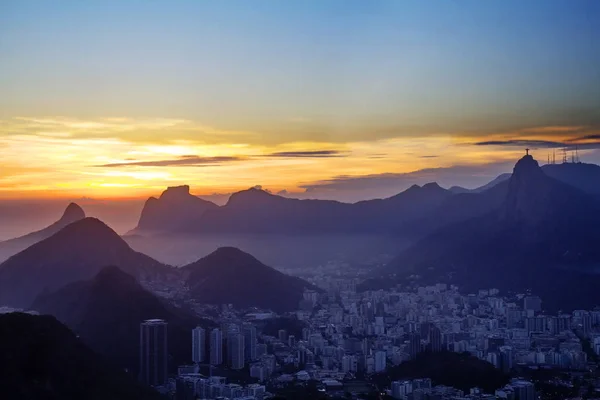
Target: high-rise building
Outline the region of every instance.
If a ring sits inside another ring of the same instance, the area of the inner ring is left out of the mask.
[[[545,332],[547,329],[548,317],[541,315],[533,317],[527,317],[525,320],[525,327],[528,332]]]
[[[513,350],[511,346],[501,346],[500,349],[500,362],[501,370],[506,373],[507,373],[512,369],[513,365]]]
[[[210,352],[210,365],[218,365],[222,364],[223,360],[223,342],[222,344],[223,339],[221,329],[215,328],[211,331]]]
[[[310,334],[310,329],[308,328],[303,328],[302,331],[302,338],[304,341],[308,341]]]
[[[533,400],[536,398],[536,394],[534,385],[532,382],[521,380],[512,380],[510,386],[513,388],[515,396],[515,400]]]
[[[418,334],[414,333],[410,335],[409,349],[409,353],[412,360],[413,359],[421,352],[421,336]]]
[[[375,354],[374,358],[375,360],[374,365],[374,369],[375,373],[385,372],[386,368],[386,352],[384,351],[376,351]]]
[[[140,324],[140,380],[151,386],[161,386],[166,384],[168,379],[168,363],[167,324],[164,320],[158,319],[151,319],[145,321]]]
[[[280,341],[285,343],[287,339],[287,331],[283,329],[282,329],[278,331],[278,337]]]
[[[430,329],[429,334],[429,347],[432,352],[438,352],[442,351],[442,334],[440,329],[436,326],[432,326]]]
[[[558,328],[558,333],[569,330],[571,329],[571,316],[568,314],[562,314],[558,316],[558,322],[557,320]]]
[[[206,355],[206,332],[202,327],[197,327],[192,330],[192,359],[194,363],[201,363],[205,361]]]
[[[288,338],[288,346],[291,347],[295,346],[295,336],[293,335],[289,335]]]
[[[240,370],[239,369],[244,369],[245,359],[244,355],[245,351],[244,340],[244,335],[239,333],[234,333],[229,336],[228,345],[228,354],[230,354],[230,364],[232,369]]]
[[[391,385],[391,394],[393,398],[398,399],[403,399],[411,393],[413,389],[411,381],[394,381]]]
[[[592,315],[588,312],[584,313],[581,318],[581,324],[583,333],[586,337],[592,328]]]
[[[245,359],[248,361],[253,361],[257,359],[257,336],[256,327],[251,324],[246,324],[243,326],[243,330],[245,345]]]

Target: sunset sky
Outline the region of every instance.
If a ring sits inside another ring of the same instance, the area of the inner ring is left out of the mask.
[[[390,195],[414,183],[438,180],[442,185],[478,186],[507,171],[528,146],[543,163],[552,150],[578,145],[583,162],[600,162],[600,18],[600,0],[374,1],[333,0],[271,1],[51,1],[0,0],[0,199],[37,198],[134,198],[157,194],[167,186],[189,184],[195,194],[227,193],[256,185],[301,196],[352,200]]]

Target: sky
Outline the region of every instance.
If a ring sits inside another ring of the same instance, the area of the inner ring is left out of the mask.
[[[350,201],[391,195],[415,183],[437,181],[443,185],[479,186],[510,170],[527,146],[541,162],[554,150],[577,145],[583,162],[600,162],[600,2],[594,0],[394,1],[315,0],[127,1],[68,1],[0,0],[0,200],[33,199],[138,199],[158,194],[166,187],[188,183],[195,194],[215,197],[257,185],[289,196],[327,198]]]

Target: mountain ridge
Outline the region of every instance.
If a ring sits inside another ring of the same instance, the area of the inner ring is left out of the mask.
[[[135,278],[116,266],[103,267],[92,279],[70,283],[54,292],[38,296],[32,304],[30,308],[44,314],[52,315],[77,333],[86,344],[117,366],[132,371],[138,371],[139,324],[146,319],[164,319],[168,324],[168,343],[172,367],[191,361],[189,351],[191,344],[190,332],[197,325],[208,325],[208,321],[168,304],[142,287]]]
[[[53,235],[29,247],[0,264],[0,303],[16,307],[27,307],[42,291],[53,291],[71,282],[91,278],[103,267],[109,265],[119,265],[140,280],[152,280],[158,277],[165,278],[174,270],[141,253],[136,252],[115,232],[100,220],[88,217],[68,225]]]
[[[444,281],[462,286],[468,291],[488,287],[498,287],[502,290],[520,290],[533,289],[535,293],[541,295],[550,307],[559,308],[563,305],[567,308],[600,303],[600,296],[594,293],[593,287],[600,282],[600,277],[592,273],[600,263],[600,234],[596,227],[600,220],[600,205],[594,197],[544,174],[536,161],[530,156],[524,156],[516,165],[508,184],[508,191],[502,207],[485,215],[443,227],[400,254],[384,270],[396,274],[404,281],[417,280],[423,282]],[[549,288],[553,288],[560,295],[552,295]]]
[[[7,258],[19,252],[36,243],[53,235],[63,228],[72,223],[80,220],[86,217],[84,210],[74,202],[68,204],[60,218],[50,225],[40,230],[29,233],[25,235],[0,242],[0,255],[5,253]]]

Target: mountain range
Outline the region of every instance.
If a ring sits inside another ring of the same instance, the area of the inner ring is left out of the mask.
[[[33,303],[30,308],[43,314],[50,314],[73,330],[85,344],[119,367],[137,372],[139,368],[139,341],[140,323],[145,320],[159,318],[168,322],[168,346],[172,368],[191,361],[190,353],[191,345],[191,330],[198,325],[207,326],[210,322],[182,309],[173,307],[143,288],[133,277],[116,266],[102,268],[93,279],[72,283],[52,293],[40,295]]]
[[[78,205],[74,203],[69,203],[60,219],[45,228],[20,237],[0,242],[0,261],[9,257],[44,239],[48,238],[59,231],[63,228],[72,223],[80,220],[86,217],[84,210]]]
[[[147,201],[137,228],[131,232],[136,234],[159,233],[179,233],[290,234],[334,234],[373,233],[389,235],[406,235],[416,238],[420,238],[448,224],[480,216],[500,206],[506,196],[507,182],[512,174],[503,174],[484,186],[471,190],[455,187],[445,190],[434,182],[421,186],[415,185],[393,197],[350,203],[322,200],[301,200],[279,196],[257,188],[253,188],[232,194],[228,202],[221,207],[191,195],[188,186],[169,188],[157,199],[151,198]],[[600,167],[592,164],[570,163],[544,165],[543,170],[545,174],[588,193],[595,195],[600,194]]]
[[[417,221],[442,204],[452,193],[433,183],[420,186],[415,185],[400,194],[389,198],[358,202],[352,204],[326,200],[302,200],[278,196],[261,189],[253,188],[232,194],[225,206],[198,207],[185,218],[180,218],[180,207],[174,204],[174,196],[168,203],[161,198],[150,202],[152,210],[162,210],[161,218],[153,218],[153,225],[145,222],[137,227],[132,233],[227,233],[243,234],[262,233],[272,234],[287,233],[307,234],[352,233],[393,233],[413,222]],[[188,202],[191,195],[187,192],[180,190],[181,203]],[[148,214],[146,206],[141,215]],[[173,190],[169,187],[163,194]],[[165,224],[160,221],[170,221]]]
[[[531,156],[527,155],[518,161],[510,178],[506,182],[506,192],[500,207],[481,216],[450,224],[432,233],[402,253],[376,274],[392,274],[395,281],[408,282],[415,281],[421,284],[440,282],[454,283],[468,291],[489,287],[495,287],[504,291],[523,291],[530,289],[543,298],[548,309],[570,309],[597,305],[600,301],[600,294],[597,290],[600,278],[596,273],[600,271],[600,202],[591,194],[549,176],[545,172]]]
[[[421,239],[376,274],[392,274],[393,280],[450,281],[471,290],[487,286],[496,286],[504,290],[531,290],[549,296],[548,288],[561,287],[561,296],[552,296],[556,304],[577,307],[587,292],[590,302],[595,302],[594,284],[600,265],[599,235],[600,209],[595,185],[600,167],[582,164],[539,165],[530,155],[518,161],[510,178],[500,177],[483,191],[453,193],[434,184],[413,187],[393,197],[349,204],[330,201],[289,199],[255,188],[234,194],[222,208],[190,195],[188,186],[170,188],[143,211],[143,231],[183,232],[296,233],[316,234],[326,232],[378,232],[394,238],[406,231]],[[83,212],[77,205],[69,205],[62,219],[45,229],[25,236],[39,241],[0,264],[0,304],[23,308],[29,306],[39,295],[53,292],[73,282],[92,279],[103,267],[114,265],[144,284],[150,281],[185,283],[191,296],[200,302],[215,304],[232,303],[239,307],[253,306],[281,311],[295,309],[305,288],[313,288],[307,282],[282,274],[236,248],[222,248],[207,256],[180,269],[172,268],[134,250],[114,231],[96,218],[82,218]],[[174,224],[165,227],[164,220]]]
[[[182,268],[191,297],[200,303],[219,304],[232,304],[238,308],[258,307],[280,312],[297,310],[305,289],[316,289],[313,285],[299,278],[287,275],[265,265],[251,255],[233,247],[223,247],[203,258]]]
[[[148,283],[152,282],[179,287],[185,282],[190,289],[189,293],[198,302],[216,304],[228,303],[241,307],[258,307],[282,311],[296,310],[305,288],[313,288],[308,282],[282,273],[265,265],[252,256],[235,248],[221,248],[206,257],[179,269],[167,266],[141,253],[135,252],[119,235],[98,219],[84,218],[65,227],[51,236],[31,246],[0,264],[0,304],[25,309],[39,296],[57,291],[66,296],[61,290],[75,291],[80,302],[73,301],[74,306],[83,307],[89,304],[83,301],[85,290],[95,289],[96,285],[79,283],[94,278],[97,285],[107,281],[100,279],[108,274],[102,269],[107,266],[116,266],[139,282]],[[52,304],[52,297],[44,298],[44,302],[36,302],[35,306],[56,316],[78,332],[80,328],[76,316],[64,317],[60,310],[44,308]],[[115,282],[133,283],[113,272]],[[71,311],[84,312],[89,315],[95,315],[87,310],[77,308]],[[158,318],[156,313],[148,313],[147,318]],[[128,287],[134,293],[139,292],[136,287]]]
[[[174,270],[145,255],[132,250],[118,234],[98,219],[88,217],[71,223],[51,236],[36,243],[0,264],[0,304],[21,308],[28,307],[39,294],[56,290],[69,283],[92,278],[105,266],[113,265],[118,266],[141,281],[166,280],[173,276]]]
[[[137,382],[131,375],[111,366],[100,356],[84,344],[66,327],[51,316],[40,316],[21,313],[0,314],[0,387],[2,391],[2,398],[7,400],[26,399],[68,400],[97,399],[127,400],[131,399],[148,400],[158,400],[162,397],[155,391]]]

